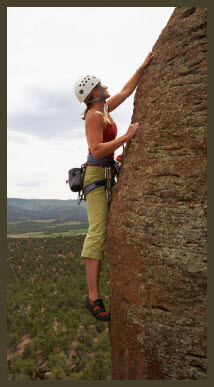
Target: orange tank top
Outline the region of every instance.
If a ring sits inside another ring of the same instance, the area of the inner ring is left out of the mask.
[[[103,143],[111,141],[115,139],[117,135],[117,125],[114,123],[113,125],[109,123],[107,123],[107,125],[104,131],[103,132]],[[113,158],[114,160],[114,152],[112,152],[112,153],[104,157]],[[88,148],[89,153],[92,154],[90,148]]]

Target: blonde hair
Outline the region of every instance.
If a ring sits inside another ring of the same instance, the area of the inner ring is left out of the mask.
[[[82,119],[85,120],[86,115],[88,111],[89,111],[92,106],[92,104],[88,104],[90,105],[87,105],[87,107],[83,113],[82,112],[83,116]]]

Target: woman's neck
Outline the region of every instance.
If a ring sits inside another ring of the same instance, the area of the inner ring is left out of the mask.
[[[99,111],[103,113],[107,110],[105,110],[105,106],[106,102],[103,100],[99,100],[101,101],[97,101],[92,104],[92,108]]]

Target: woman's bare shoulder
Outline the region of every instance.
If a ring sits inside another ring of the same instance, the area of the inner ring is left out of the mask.
[[[102,113],[93,109],[90,109],[87,113],[85,119],[86,126],[95,125],[93,124],[98,125],[102,127],[105,127],[106,125],[106,123]]]

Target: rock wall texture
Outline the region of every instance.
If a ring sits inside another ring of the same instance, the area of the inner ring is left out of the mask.
[[[152,50],[157,53],[138,85],[135,95],[132,122],[138,121],[140,125],[135,137],[127,144],[123,156],[120,175],[117,183],[113,190],[113,198],[110,209],[106,249],[110,280],[109,290],[111,318],[109,325],[112,363],[112,380],[206,379],[207,337],[207,143],[206,129],[207,119],[207,9],[198,7],[191,8],[177,7],[163,30]]]

